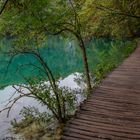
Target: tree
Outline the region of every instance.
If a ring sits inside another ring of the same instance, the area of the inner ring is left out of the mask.
[[[31,62],[22,65],[22,64],[18,66],[17,71],[22,69],[25,67],[23,66],[28,66],[32,67],[37,70],[41,72],[39,76],[30,78],[23,75],[22,75],[27,84],[21,84],[13,85],[13,87],[18,93],[18,94],[14,99],[12,98],[15,93],[9,99],[9,101],[5,109],[0,110],[0,112],[7,110],[8,110],[8,117],[10,111],[17,101],[24,97],[31,97],[37,100],[42,104],[48,108],[48,110],[52,113],[48,113],[51,118],[55,119],[60,123],[58,124],[64,123],[75,109],[76,105],[76,96],[74,93],[75,91],[65,87],[59,87],[58,82],[54,77],[47,63],[42,56],[40,52],[40,50],[37,46],[31,46],[34,44],[32,44],[29,49],[29,44],[28,47],[16,48],[15,47],[7,48],[7,50],[0,50],[5,54],[10,56],[10,60],[6,62],[8,63],[7,69],[17,55],[28,55],[32,56],[36,61],[37,59],[38,64],[35,64]],[[47,83],[45,82],[48,81]]]
[[[53,109],[51,105],[46,102],[51,97],[47,96],[47,92],[44,92],[48,98],[44,100],[44,95],[41,94],[42,98],[34,91],[40,92],[36,89],[33,91],[31,90],[32,95],[46,105],[46,103],[49,108],[60,123],[66,120],[67,116],[65,116],[66,106],[66,100],[62,93],[65,90],[60,90],[57,85],[56,80],[48,66],[46,62],[42,58],[39,52],[40,43],[41,45],[45,41],[48,35],[62,35],[68,37],[74,37],[79,42],[79,46],[81,49],[83,55],[83,59],[87,81],[88,91],[91,91],[91,88],[89,72],[85,47],[84,41],[82,35],[82,30],[77,12],[80,8],[80,4],[79,6],[78,3],[74,3],[70,1],[68,2],[64,2],[60,0],[53,2],[51,0],[39,1],[25,0],[15,1],[9,0],[2,4],[1,16],[0,19],[1,20],[0,25],[1,37],[5,37],[5,36],[13,42],[12,47],[12,52],[10,49],[10,54],[12,54],[12,59],[15,55],[22,54],[30,54],[34,56],[39,61],[42,66],[45,73],[50,83],[53,92],[55,96],[55,102],[56,108]],[[7,108],[7,109],[11,109],[11,106]]]
[[[108,37],[120,39],[130,39],[139,38],[140,36],[140,7],[140,1],[138,0],[132,0],[134,1],[128,0],[109,0],[111,1],[106,0],[102,1],[90,0],[86,0],[86,4],[83,7],[82,17],[84,17],[83,24],[84,22],[86,26],[85,28],[89,38],[93,36],[96,37]],[[92,26],[90,25],[93,24]]]
[[[91,91],[92,87],[91,87],[89,70],[84,39],[84,34],[82,25],[79,16],[79,11],[80,11],[82,7],[83,1],[77,1],[67,0],[69,1],[57,0],[53,1],[49,0],[40,1],[24,0],[14,0],[16,1],[9,0],[8,2],[6,1],[2,9],[1,16],[0,30],[2,35],[12,36],[14,39],[16,46],[20,47],[26,45],[31,41],[36,41],[37,44],[41,44],[45,39],[46,41],[47,35],[62,35],[66,37],[74,37],[78,42],[82,53],[85,72],[87,84],[87,88],[89,92]]]

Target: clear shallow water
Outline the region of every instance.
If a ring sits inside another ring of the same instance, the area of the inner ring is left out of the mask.
[[[83,72],[83,67],[81,53],[78,47],[76,42],[74,41],[65,40],[61,38],[54,38],[47,41],[40,50],[42,56],[49,66],[55,76],[55,78],[66,77],[64,80],[61,80],[60,85],[61,86],[65,85],[73,88],[77,88],[77,86],[75,82],[74,81],[74,75],[71,73],[79,72]],[[26,77],[30,78],[37,77],[41,75],[41,72],[33,67],[34,66],[28,65],[31,63],[37,65],[39,65],[38,61],[31,55],[17,55],[10,64],[9,66],[7,62],[5,61],[9,61],[10,57],[6,55],[5,55],[0,52],[0,87],[7,86],[6,88],[0,90],[0,110],[5,105],[8,99],[14,91],[14,90],[10,85],[15,84],[13,85],[20,83],[26,83],[23,77],[23,76]],[[14,118],[20,119],[20,116],[18,114],[22,107],[26,105],[34,105],[38,107],[42,110],[46,109],[40,106],[42,105],[38,105],[38,102],[30,98],[24,98],[18,102],[14,107],[12,110],[9,118],[6,118],[6,113],[4,112],[0,114],[0,136],[3,137],[6,135],[10,135],[7,130],[10,126],[10,121]],[[96,40],[94,39],[89,43],[87,45],[88,62],[90,66],[90,70],[93,70],[95,65],[100,61],[99,59],[99,55],[101,51],[106,50],[108,51],[112,46],[114,44],[112,41],[106,40]],[[11,45],[9,41],[3,40],[4,41],[0,41],[0,47],[4,46],[5,47],[9,48]]]

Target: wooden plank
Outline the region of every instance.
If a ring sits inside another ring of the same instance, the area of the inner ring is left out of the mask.
[[[100,85],[88,98],[80,107],[80,109],[76,113],[74,117],[69,120],[64,129],[63,133],[62,140],[140,140],[140,44],[133,54],[128,58],[117,68],[104,79]]]

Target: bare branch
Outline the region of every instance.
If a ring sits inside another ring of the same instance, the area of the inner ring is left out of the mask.
[[[114,13],[114,14],[126,16],[128,17],[140,19],[140,16],[134,15],[128,13],[124,13],[119,11],[114,10],[116,9],[111,9],[111,8],[101,5],[95,7],[98,9],[103,10],[107,10]]]
[[[0,16],[2,14],[5,9],[7,4],[9,0],[6,0],[3,6],[2,5],[2,9],[0,11]]]
[[[26,94],[21,95],[21,94],[17,97],[12,100],[9,101],[8,106],[11,102],[11,105],[1,110],[0,109],[0,113],[6,110],[8,110],[7,115],[8,118],[10,113],[10,112],[12,108],[18,100],[22,98],[23,97],[34,97],[30,95],[32,94],[30,93]]]

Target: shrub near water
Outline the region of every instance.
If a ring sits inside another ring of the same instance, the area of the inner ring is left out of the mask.
[[[62,123],[60,124],[55,116],[55,114],[58,115],[57,111],[58,107],[57,100],[53,93],[51,88],[50,85],[44,82],[41,82],[37,84],[34,82],[38,80],[32,80],[34,81],[29,80],[30,86],[27,86],[27,87],[31,93],[30,94],[44,106],[46,106],[46,111],[48,112],[42,112],[41,114],[37,108],[29,106],[28,107],[24,107],[21,111],[20,114],[22,117],[22,119],[21,120],[17,122],[15,118],[11,123],[12,124],[14,133],[16,133],[23,136],[23,139],[27,140],[32,139],[37,140],[41,139],[42,140],[45,138],[53,138],[57,139],[61,136],[60,135],[63,125]],[[77,102],[76,91],[74,91],[66,87],[58,87],[57,90],[58,90],[61,108],[61,114],[66,120],[64,121],[68,120],[71,115],[73,115],[77,105]],[[25,94],[26,96],[26,93],[23,93],[23,89],[21,95]],[[24,84],[24,88],[26,87]]]
[[[118,45],[112,44],[111,48],[109,48],[109,50],[96,51],[97,59],[98,57],[98,62],[95,66],[93,70],[93,74],[95,77],[95,81],[97,84],[101,82],[100,81],[107,75],[107,73],[111,72],[113,68],[117,67],[122,61],[122,60],[130,55],[134,50],[136,46],[136,43],[134,42],[128,42],[126,43],[125,43],[121,46],[122,45]]]
[[[39,110],[38,109],[34,107],[28,106],[29,107],[25,107],[21,110],[20,115],[22,116],[22,120],[18,122],[17,122],[15,118],[12,122],[11,120],[11,124],[13,128],[12,131],[14,131],[15,134],[19,134],[21,135],[21,139],[26,140],[32,139],[37,140],[42,140],[46,138],[50,139],[54,139],[52,138],[57,137],[59,138],[61,132],[60,125],[59,127],[55,119],[50,115],[46,112],[39,112]],[[58,138],[54,138],[56,139]]]

